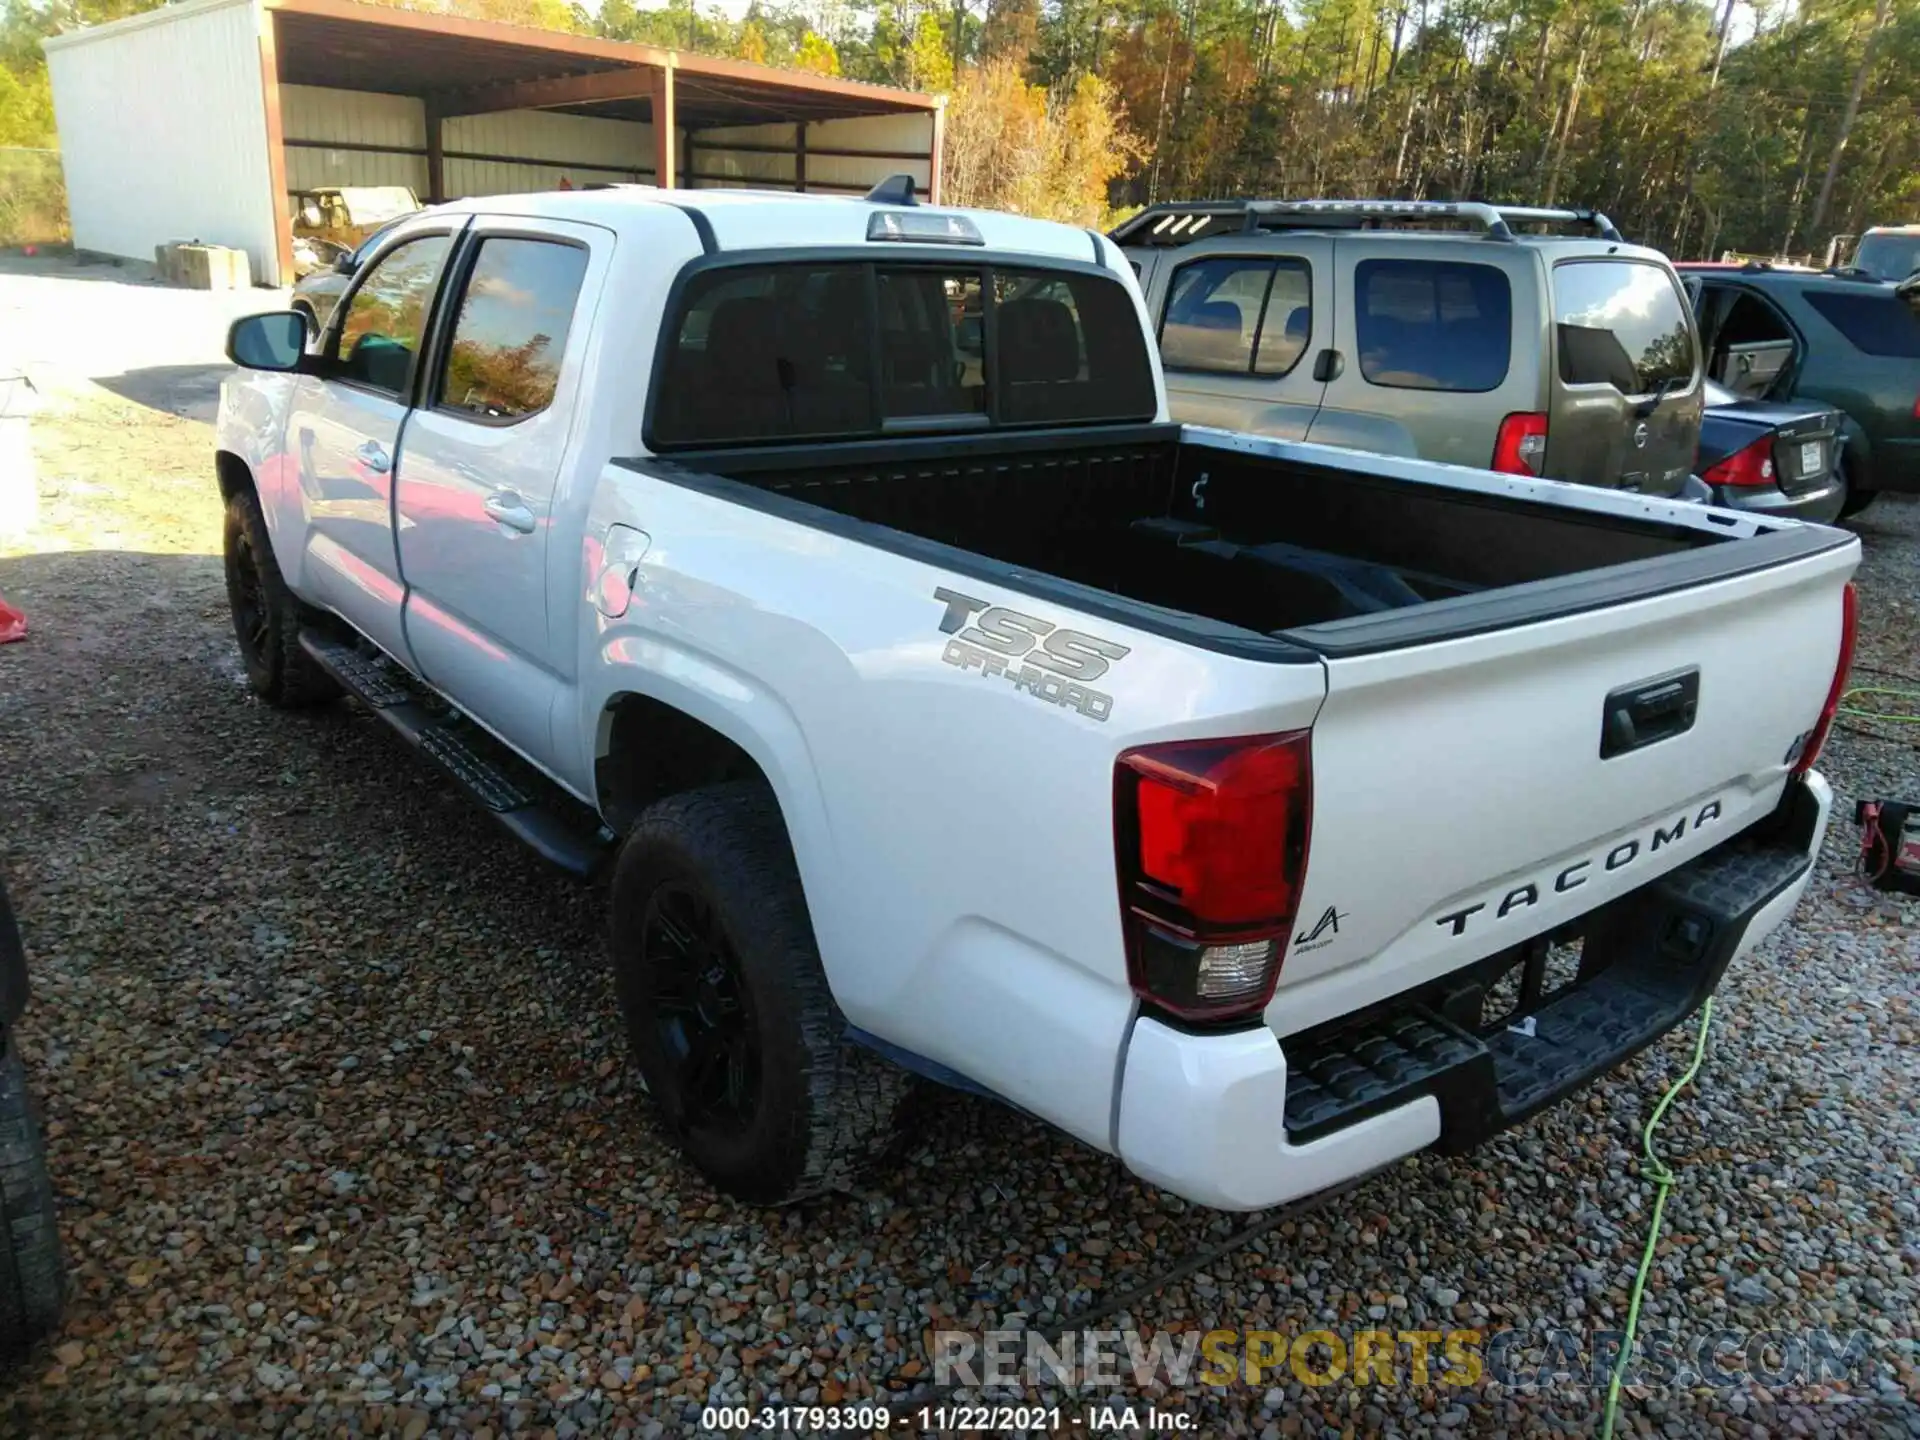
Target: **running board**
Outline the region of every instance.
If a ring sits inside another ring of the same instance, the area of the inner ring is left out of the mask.
[[[300,645],[319,665],[411,745],[434,761],[466,794],[548,863],[577,878],[591,878],[612,849],[612,836],[601,826],[596,832],[590,812],[476,726],[434,713],[433,698],[396,664],[319,631],[303,629]],[[579,812],[579,822],[569,818],[569,812]]]

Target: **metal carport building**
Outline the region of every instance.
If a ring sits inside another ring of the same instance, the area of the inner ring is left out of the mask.
[[[292,278],[292,193],[325,186],[406,184],[427,200],[625,181],[676,187],[747,186],[857,194],[891,173],[906,172],[937,199],[943,114],[940,98],[860,82],[530,28],[338,0],[187,0],[139,15],[54,37],[46,42],[74,242],[78,249],[144,259],[168,241],[195,240],[246,250],[256,280],[285,284]]]

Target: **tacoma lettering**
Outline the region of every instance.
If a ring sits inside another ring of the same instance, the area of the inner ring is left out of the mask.
[[[1618,843],[1605,852],[1567,865],[1552,877],[1553,892],[1563,894],[1588,883],[1586,872],[1599,863],[1607,872],[1618,872],[1631,866],[1643,857],[1680,842],[1690,830],[1696,833],[1710,822],[1722,818],[1723,806],[1718,799],[1704,803],[1691,817],[1684,814],[1667,823],[1654,826],[1647,840],[1636,837]],[[1497,921],[1538,904],[1545,880],[1526,882],[1505,890],[1490,918]],[[1434,922],[1456,936],[1466,933],[1470,918],[1488,909],[1492,898],[1437,916]]]

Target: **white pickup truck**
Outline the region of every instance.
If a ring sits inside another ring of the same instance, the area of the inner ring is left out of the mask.
[[[1626,494],[1172,425],[1147,319],[1126,260],[1102,235],[1022,218],[912,205],[910,191],[857,199],[633,188],[467,201],[422,212],[388,234],[311,347],[291,312],[237,323],[217,435],[231,605],[253,688],[289,708],[353,692],[548,857],[581,874],[608,862],[617,988],[643,1079],[689,1157],[726,1191],[770,1203],[832,1186],[883,1130],[908,1071],[990,1093],[1112,1154],[1143,1178],[1211,1207],[1264,1208],[1432,1146],[1467,1147],[1611,1068],[1682,1020],[1798,900],[1827,821],[1830,789],[1813,769],[1847,669],[1858,542],[1842,532]]]

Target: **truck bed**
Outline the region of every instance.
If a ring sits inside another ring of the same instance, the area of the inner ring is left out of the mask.
[[[1287,643],[1289,649],[1336,654],[1441,638],[1576,610],[1742,571],[1844,539],[1804,527],[1696,526],[1662,518],[1663,505],[1647,503],[1650,514],[1619,513],[1621,496],[1604,498],[1614,513],[1386,473],[1396,462],[1368,455],[1347,469],[1334,451],[1271,442],[1215,443],[1173,424],[995,437],[960,437],[686,453],[634,464],[657,474],[784,510],[814,524],[853,520],[866,539],[897,548],[906,536],[942,547],[938,561],[954,568],[955,552],[1019,572],[1005,577],[1029,589],[1048,577],[1128,602],[1139,611],[1200,619],[1214,628]],[[1471,476],[1413,464],[1412,474]]]

